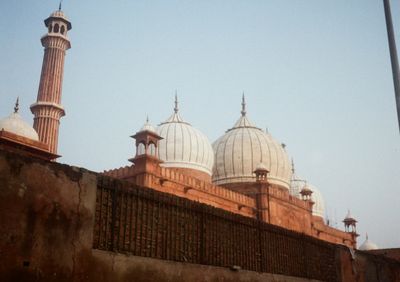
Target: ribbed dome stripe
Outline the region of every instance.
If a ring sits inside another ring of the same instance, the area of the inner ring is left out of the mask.
[[[165,151],[165,161],[168,161],[169,157],[168,159],[168,146],[169,140],[170,130],[171,124],[168,124],[167,130],[166,131],[165,146],[166,150]]]
[[[209,151],[207,154],[206,150],[205,145],[206,147],[206,139],[205,141],[203,137],[204,156],[204,160],[203,158],[204,162],[202,163],[209,164]]]
[[[259,143],[260,149],[260,163],[265,163],[264,156],[265,153],[267,153],[263,151],[263,147],[259,134],[255,133],[255,137],[256,136]],[[268,163],[267,165],[269,165]],[[268,147],[267,148],[268,150]]]
[[[182,126],[180,124],[179,129],[180,127],[181,139],[181,159],[184,160],[185,160],[185,150],[184,146],[185,142],[185,137],[184,135]],[[175,141],[176,143],[176,140]]]
[[[245,148],[244,144],[245,140],[244,142],[244,131],[245,133],[244,129],[241,129],[242,132],[241,137],[242,137],[241,144],[241,161],[242,159],[241,164],[242,162],[241,167],[242,168],[241,170],[242,175],[246,174],[244,172],[245,161],[244,158],[244,146]]]
[[[170,144],[172,143],[173,145],[173,159],[176,159],[176,145],[177,147],[176,140],[177,140],[176,135],[176,128],[177,124],[175,122],[173,125],[173,141],[174,142],[170,142]]]
[[[236,140],[239,130],[236,130],[235,134],[234,132],[232,151],[232,159],[231,157],[232,165],[232,170],[234,176],[235,174],[235,160],[234,156],[235,152],[235,144]]]
[[[223,156],[224,160],[223,164],[224,166],[224,177],[227,177],[227,171],[226,167],[227,161],[226,159],[227,155],[226,151],[227,149],[227,145],[229,140],[232,136],[232,134],[230,133],[226,135],[226,140],[224,146],[224,152]]]
[[[277,160],[279,160],[278,151],[279,153],[281,149],[282,151],[282,147],[277,147],[280,146],[280,145],[275,142],[273,142],[273,146],[275,147],[275,151],[274,149],[276,160],[275,158],[276,168],[276,175],[279,175],[279,163],[281,163]],[[272,156],[271,157],[272,159]]]
[[[213,178],[218,178],[220,174],[218,167],[219,167],[217,162],[219,158],[220,154],[219,152],[221,144],[223,143],[220,137],[213,145],[215,146],[215,150],[214,148],[215,153],[215,157],[214,162],[215,162],[214,169]]]
[[[192,137],[189,131],[188,127],[183,127],[186,128],[187,134],[189,137],[189,144],[190,144],[189,148],[189,152],[188,161],[191,162],[192,160],[192,149],[193,151],[192,145],[192,141],[193,143]]]
[[[199,138],[200,140],[201,138],[202,144],[202,152],[201,159],[201,163],[204,163],[205,149],[205,144],[204,139],[201,135],[200,137],[198,132],[196,132],[196,133]]]
[[[253,147],[253,143],[251,135],[251,131],[247,128],[247,132],[249,137],[250,143],[251,153],[251,157],[250,161],[251,165],[251,172],[255,171],[254,170],[254,158],[253,154],[254,150]],[[255,165],[257,165],[256,163]]]

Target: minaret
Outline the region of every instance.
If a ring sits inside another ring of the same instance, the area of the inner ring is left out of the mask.
[[[61,10],[61,4],[59,10],[53,12],[44,22],[49,31],[41,39],[42,46],[44,47],[44,54],[40,81],[37,99],[37,102],[31,105],[31,110],[34,115],[34,128],[38,133],[40,141],[49,145],[49,151],[55,154],[57,153],[60,118],[66,114],[61,104],[62,85],[64,66],[64,58],[67,50],[71,47],[69,39],[67,37],[67,33],[71,28],[71,24]]]

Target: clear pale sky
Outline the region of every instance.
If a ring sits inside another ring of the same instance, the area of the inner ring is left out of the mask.
[[[400,142],[382,0],[335,0],[215,1],[133,1],[129,0],[107,1],[73,1],[65,0],[62,8],[71,21],[73,29],[68,33],[73,47],[67,52],[62,102],[67,114],[61,121],[59,152],[63,157],[58,161],[98,171],[128,165],[128,160],[135,152],[131,136],[143,125],[147,114],[154,125],[163,121],[172,113],[174,91],[178,91],[182,117],[214,141],[239,118],[242,91],[246,94],[249,118],[259,127],[268,129],[275,138],[287,145],[287,151],[294,159],[297,173],[321,190],[326,201],[328,217],[343,229],[342,221],[348,209],[358,219],[359,243],[364,241],[367,231],[371,240],[383,248],[400,247]],[[40,38],[46,31],[43,22],[59,5],[55,0],[27,1],[10,1],[0,1],[0,117],[8,116],[18,95],[21,101],[21,115],[32,124],[29,107],[36,99],[43,54]],[[391,0],[398,46],[400,42],[400,1]]]

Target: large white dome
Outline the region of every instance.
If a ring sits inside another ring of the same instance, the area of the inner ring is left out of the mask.
[[[39,142],[39,138],[37,133],[33,127],[23,120],[16,110],[16,111],[9,116],[5,118],[0,120],[0,130],[4,130],[26,138],[31,139]]]
[[[276,184],[289,189],[291,177],[291,169],[288,156],[282,145],[269,134],[253,125],[248,119],[246,115],[244,99],[242,105],[242,115],[233,127],[230,129],[221,137],[213,143],[213,147],[215,154],[215,164],[212,177],[213,183],[219,185],[246,182],[255,182],[256,178],[253,172],[259,163],[264,163],[269,171],[268,180],[271,184]]]
[[[211,176],[214,159],[214,155],[212,147],[208,139],[205,135],[185,121],[184,122],[178,113],[177,103],[176,104],[173,115],[157,127],[157,132],[163,139],[159,141],[158,151],[158,155],[161,160],[163,160],[162,166],[167,167],[184,168],[198,170],[206,173]]]

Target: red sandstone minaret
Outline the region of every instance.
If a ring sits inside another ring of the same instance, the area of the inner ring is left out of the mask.
[[[48,29],[48,33],[41,38],[41,42],[44,48],[44,54],[40,82],[37,99],[37,102],[31,105],[31,110],[34,115],[34,128],[38,133],[40,141],[49,145],[50,152],[56,154],[57,152],[60,118],[66,114],[61,104],[62,85],[64,65],[64,58],[67,50],[71,47],[69,39],[67,37],[67,33],[71,28],[71,24],[61,10],[61,4],[59,10],[54,12],[44,21],[45,25]]]

